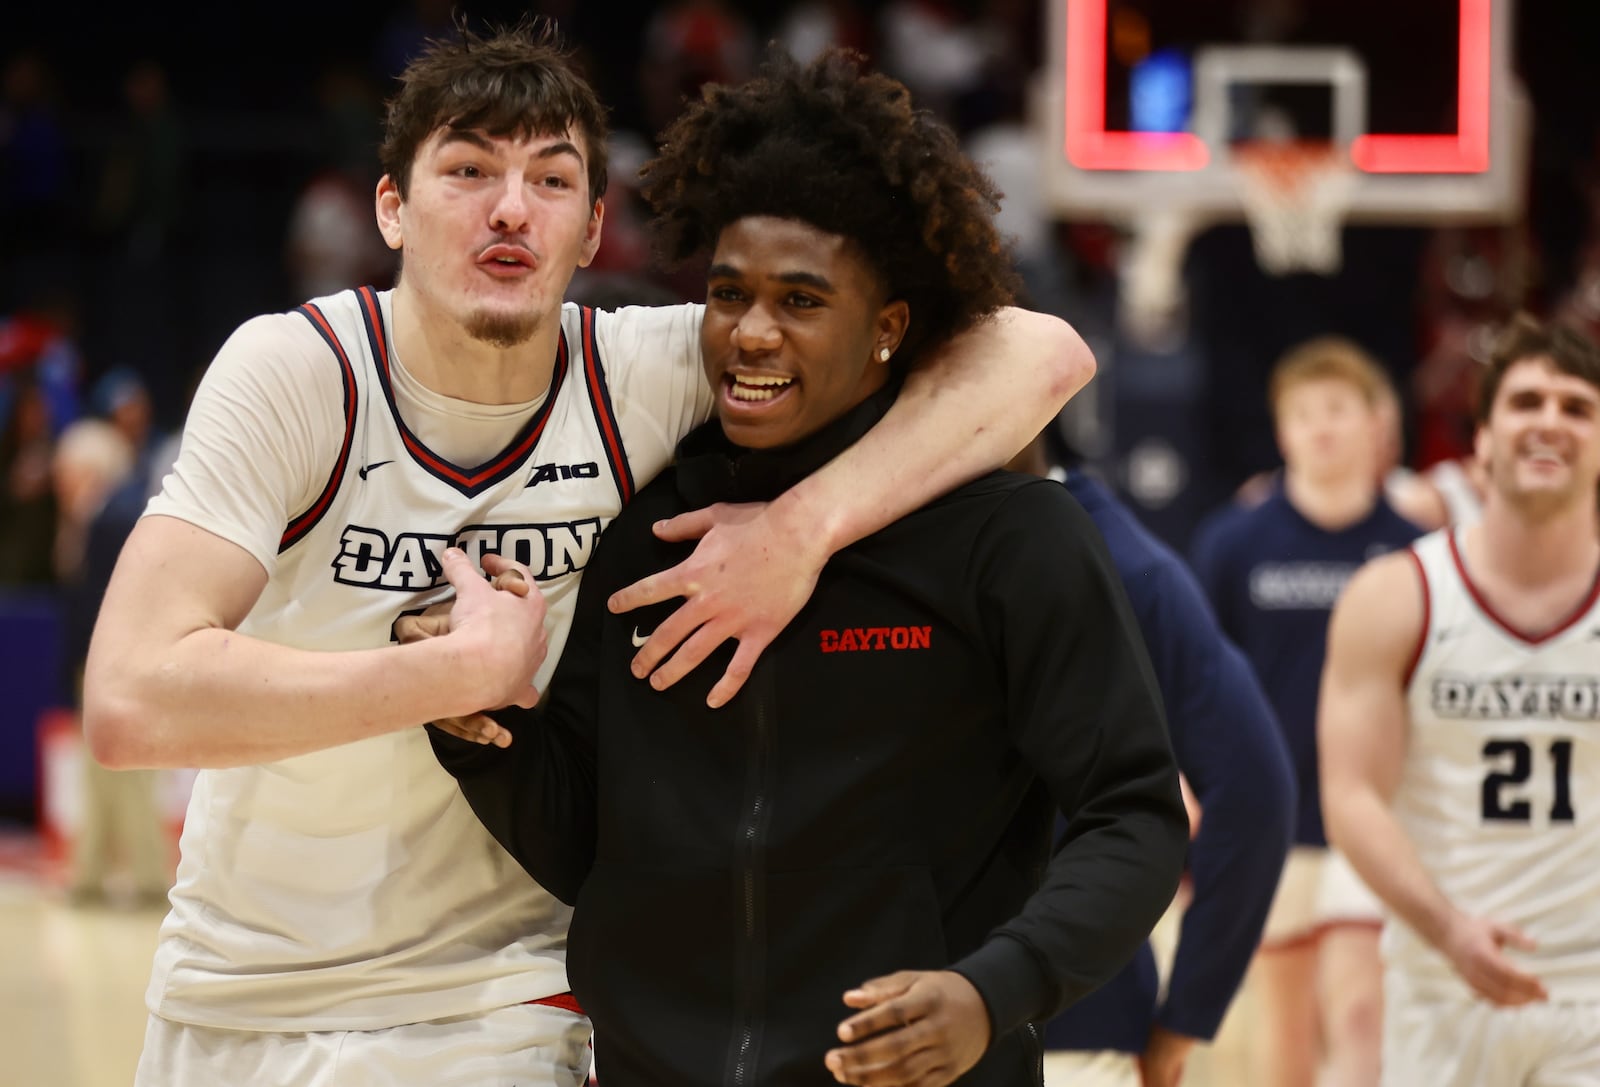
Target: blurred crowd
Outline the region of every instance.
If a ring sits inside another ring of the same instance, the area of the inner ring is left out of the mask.
[[[613,164],[602,250],[573,283],[572,297],[597,304],[694,299],[702,292],[692,275],[668,275],[653,267],[632,179],[661,129],[703,82],[742,80],[770,40],[805,58],[836,41],[856,46],[949,120],[1007,195],[1001,214],[1033,307],[1064,315],[1092,339],[1105,377],[1092,418],[1077,423],[1078,444],[1141,506],[1157,532],[1182,547],[1204,510],[1277,463],[1264,377],[1286,350],[1317,335],[1347,335],[1379,360],[1395,387],[1392,460],[1418,478],[1420,509],[1470,501],[1469,392],[1495,325],[1524,308],[1600,327],[1600,220],[1592,110],[1572,112],[1573,88],[1550,63],[1528,73],[1538,125],[1527,221],[1507,226],[1348,228],[1341,274],[1271,280],[1254,268],[1243,227],[1220,228],[1197,240],[1188,265],[1192,313],[1180,346],[1199,387],[1181,405],[1179,470],[1141,455],[1130,411],[1166,428],[1159,404],[1139,402],[1138,351],[1120,339],[1114,322],[1119,234],[1109,225],[1056,219],[1035,180],[1040,143],[1028,120],[1029,90],[1045,66],[1046,5],[1034,0],[800,0],[773,4],[707,0],[462,5],[465,17],[443,0],[415,0],[327,15],[319,46],[306,48],[307,79],[266,78],[240,61],[193,49],[204,28],[176,26],[126,45],[112,81],[74,78],[79,65],[44,33],[18,34],[0,63],[0,576],[0,586],[68,585],[81,576],[81,540],[98,508],[157,485],[195,381],[216,348],[241,318],[361,283],[388,285],[396,265],[372,225],[376,129],[390,78],[428,38],[452,33],[455,19],[502,21],[530,12],[560,19],[613,112]],[[87,426],[119,451],[86,467],[65,463]],[[1522,54],[1557,39],[1562,25],[1533,14],[1519,30]]]

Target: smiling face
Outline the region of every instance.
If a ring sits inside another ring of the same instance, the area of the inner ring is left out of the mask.
[[[399,289],[423,310],[459,325],[471,338],[508,348],[527,341],[541,325],[555,318],[575,269],[591,262],[599,243],[604,204],[591,200],[582,140],[573,128],[559,135],[491,138],[478,131],[443,128],[432,134],[417,151],[404,200],[390,175],[380,181],[377,194],[378,222],[388,245],[402,251],[404,260]]]
[[[1490,488],[1515,506],[1536,510],[1564,509],[1570,503],[1593,503],[1600,478],[1600,389],[1585,379],[1560,371],[1545,358],[1530,358],[1512,364],[1501,378],[1486,419],[1476,434],[1475,449],[1479,462],[1487,472]]]
[[[809,436],[868,397],[887,381],[891,368],[879,353],[898,349],[910,316],[905,302],[887,300],[885,287],[854,241],[794,220],[757,216],[737,220],[722,231],[711,262],[701,340],[705,371],[716,393],[719,419],[730,441],[748,448],[775,448]]]

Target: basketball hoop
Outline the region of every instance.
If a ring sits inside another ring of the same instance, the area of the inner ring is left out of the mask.
[[[1231,156],[1240,176],[1239,194],[1252,236],[1257,260],[1262,269],[1273,276],[1306,271],[1329,275],[1338,271],[1342,263],[1341,228],[1351,203],[1357,177],[1343,152],[1332,144],[1320,142],[1258,140],[1234,145]]]

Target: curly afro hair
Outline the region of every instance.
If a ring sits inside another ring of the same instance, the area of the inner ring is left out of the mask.
[[[961,151],[953,131],[928,112],[914,110],[908,89],[883,74],[867,73],[861,55],[836,47],[804,67],[779,50],[771,51],[756,78],[739,86],[712,85],[663,133],[661,152],[642,168],[640,192],[658,215],[651,227],[658,255],[671,266],[711,252],[724,228],[745,217],[768,216],[796,220],[854,241],[887,286],[889,298],[907,301],[912,318],[898,359],[911,360],[919,348],[963,330],[1011,301],[1018,285],[1011,257],[993,224],[1000,195],[982,171]]]

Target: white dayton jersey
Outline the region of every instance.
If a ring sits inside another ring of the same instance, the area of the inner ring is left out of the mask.
[[[254,637],[309,650],[351,650],[387,646],[394,620],[449,595],[440,554],[455,544],[475,560],[492,552],[529,566],[549,604],[549,655],[536,681],[546,683],[566,639],[579,579],[600,534],[632,492],[667,464],[679,436],[710,415],[711,397],[699,370],[698,306],[602,313],[566,305],[554,375],[543,401],[500,407],[451,400],[422,387],[394,355],[389,295],[365,288],[245,323],[219,353],[194,400],[177,465],[146,513],[183,518],[248,550],[270,574],[265,589],[239,630]],[[563,992],[567,909],[536,885],[482,828],[417,727],[266,765],[201,772],[188,807],[172,910],[163,926],[147,1000],[152,1013],[202,1026],[270,1031],[365,1030],[477,1012]]]
[[[1459,549],[1458,529],[1445,529],[1417,541],[1412,550],[1425,582],[1425,631],[1409,684],[1410,740],[1394,808],[1432,878],[1454,906],[1471,914],[1517,925],[1538,943],[1537,950],[1505,952],[1544,982],[1554,1000],[1600,999],[1600,578],[1568,619],[1542,635],[1523,633],[1497,615],[1470,579]],[[1385,958],[1418,996],[1461,996],[1469,992],[1444,959],[1404,924],[1394,920],[1385,931]]]

